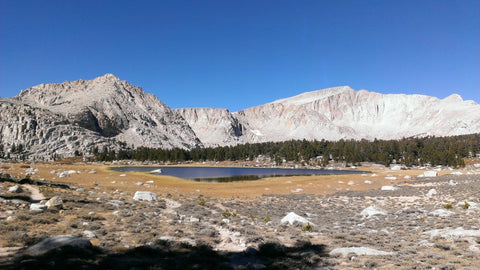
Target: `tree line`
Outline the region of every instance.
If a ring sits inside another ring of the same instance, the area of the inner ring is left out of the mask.
[[[105,146],[102,150],[94,149],[90,150],[95,156],[96,160],[103,161],[122,160],[127,159],[141,161],[174,162],[199,161],[252,160],[261,155],[268,157],[278,165],[287,162],[301,162],[307,164],[325,166],[332,162],[343,162],[347,165],[357,165],[361,162],[373,162],[388,166],[393,163],[407,166],[442,165],[454,167],[465,167],[464,158],[475,156],[480,153],[480,134],[443,137],[404,138],[400,140],[356,140],[322,141],[293,140],[281,142],[270,142],[217,147],[197,148],[189,150],[177,148],[169,149],[158,149],[142,147],[136,148],[127,148],[116,151]]]

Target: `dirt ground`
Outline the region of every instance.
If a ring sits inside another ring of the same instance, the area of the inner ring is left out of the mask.
[[[342,175],[302,176],[269,178],[264,180],[223,183],[206,183],[144,173],[116,172],[108,168],[121,164],[50,163],[21,164],[15,163],[0,163],[0,268],[17,269],[57,269],[303,269],[478,269],[480,259],[480,198],[480,160],[463,169],[435,168],[438,176],[417,177],[431,169],[395,170],[376,165],[354,168],[365,173]],[[65,235],[86,239],[93,246],[88,248],[54,250],[43,256],[29,256],[24,253],[43,240]],[[46,205],[48,200],[59,196],[63,202],[61,208],[32,211],[34,204]],[[150,201],[134,200],[135,191],[151,191],[158,197]],[[186,166],[242,166],[246,164],[203,164],[199,163]],[[304,220],[290,223],[283,220],[291,213]],[[23,190],[16,192],[11,190],[19,187]]]
[[[113,171],[108,168],[121,165],[86,164],[80,163],[67,164],[51,163],[39,163],[27,165],[18,163],[2,164],[4,171],[18,178],[25,177],[28,171],[27,167],[31,166],[38,169],[32,178],[78,185],[78,187],[89,188],[96,186],[103,188],[114,190],[118,189],[127,192],[134,192],[140,189],[165,194],[189,196],[196,196],[201,195],[216,198],[245,197],[249,198],[272,194],[289,194],[293,193],[304,194],[314,194],[321,195],[334,193],[339,191],[375,189],[385,185],[401,185],[426,171],[424,170],[392,170],[377,166],[359,167],[354,170],[369,172],[361,174],[301,176],[266,178],[254,181],[242,181],[226,183],[215,183],[197,182],[169,176],[154,175],[147,173],[129,172],[125,173]],[[71,170],[78,172],[62,178],[58,177],[58,173]],[[439,175],[452,173],[452,171],[438,171]],[[230,166],[233,164],[221,163],[214,166]],[[190,166],[202,166],[201,162],[187,165]],[[148,180],[150,183],[139,188],[139,183],[146,184]]]

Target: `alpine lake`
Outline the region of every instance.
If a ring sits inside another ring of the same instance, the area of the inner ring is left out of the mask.
[[[150,173],[156,175],[167,175],[190,180],[204,182],[224,182],[247,181],[260,180],[258,179],[273,177],[311,175],[334,175],[367,173],[363,171],[349,170],[336,170],[314,169],[300,169],[278,168],[263,168],[241,167],[209,167],[157,166],[123,166],[121,167],[112,167],[109,169],[120,172],[137,172]]]

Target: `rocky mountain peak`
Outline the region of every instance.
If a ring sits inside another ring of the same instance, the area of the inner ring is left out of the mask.
[[[71,154],[76,150],[83,152],[89,147],[100,143],[125,142],[129,145],[163,148],[189,148],[205,146],[219,146],[272,141],[283,141],[295,139],[320,140],[359,139],[398,139],[405,137],[434,135],[445,136],[478,133],[480,129],[480,105],[472,101],[465,101],[458,95],[454,94],[443,99],[424,95],[382,94],[365,90],[355,91],[347,85],[308,92],[232,113],[225,109],[202,108],[172,109],[152,95],[112,74],[108,73],[91,80],[81,80],[52,84],[41,84],[22,91],[18,96],[3,100],[0,109],[0,142],[6,150],[13,143],[22,143],[34,152],[33,156],[50,156],[54,153]]]
[[[320,100],[333,96],[340,95],[344,95],[348,93],[352,93],[355,91],[351,87],[347,86],[338,86],[340,87],[335,87],[324,89],[307,92],[291,97],[277,100],[271,103],[273,104],[296,105],[300,105],[310,103],[315,101]]]
[[[462,97],[459,95],[457,94],[453,94],[449,96],[444,99],[444,101],[453,102],[460,102],[464,101]]]
[[[187,123],[177,114],[153,95],[145,93],[140,87],[134,86],[112,74],[107,74],[90,80],[67,81],[62,83],[44,84],[37,85],[23,91],[17,96],[10,99],[10,102],[27,105],[33,108],[38,108],[48,112],[52,115],[59,115],[71,125],[75,125],[94,133],[101,137],[106,137],[125,142],[129,145],[152,147],[169,148],[175,147],[186,148],[201,146],[201,144]],[[5,130],[6,135],[13,133],[9,130]],[[70,150],[74,147],[65,147]]]
[[[101,76],[98,77],[93,80],[101,80],[116,81],[120,81],[119,77],[118,77],[111,73],[106,73],[105,75]]]

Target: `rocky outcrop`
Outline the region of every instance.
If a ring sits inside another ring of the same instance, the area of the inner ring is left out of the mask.
[[[336,141],[342,139],[400,139],[404,137],[425,136],[448,136],[478,133],[480,129],[480,105],[472,101],[464,101],[460,96],[455,94],[441,100],[431,96],[417,95],[391,94],[386,95],[365,90],[355,91],[348,86],[344,86],[304,93],[293,97],[277,100],[273,102],[232,113],[222,109],[215,109],[197,108],[180,110],[181,114],[185,118],[201,141],[209,145],[229,145],[233,143],[280,141],[296,139],[319,140],[323,139]]]
[[[118,148],[118,142],[124,142],[128,145],[165,148],[179,147],[184,149],[202,145],[184,119],[159,100],[153,95],[145,93],[142,89],[120,80],[112,74],[107,74],[92,80],[80,80],[58,84],[41,84],[22,91],[18,96],[0,101],[0,141],[6,154],[13,145],[22,145],[24,151],[23,156],[36,159],[52,159],[56,156],[60,157],[73,156],[75,152],[85,153],[95,146],[101,149],[105,144],[111,148]]]
[[[242,136],[243,134],[243,127],[233,115],[226,109],[202,108],[184,108],[174,110],[181,115],[188,123],[204,146],[216,146],[233,145],[246,142]]]
[[[41,108],[63,116],[70,123],[98,133],[104,137],[112,137],[119,141],[125,142],[129,145],[166,148],[178,147],[185,148],[200,146],[199,141],[187,123],[177,114],[152,94],[148,94],[140,88],[123,81],[110,73],[92,80],[80,80],[58,84],[41,84],[22,91],[14,100],[35,107]]]
[[[0,99],[0,140],[3,150],[1,154],[7,157],[20,159],[25,158],[30,158],[40,160],[51,160],[57,157],[73,156],[76,150],[80,153],[86,153],[93,147],[99,147],[100,149],[104,146],[115,147],[116,143],[112,140],[104,137],[97,133],[70,123],[66,118],[59,114],[43,109],[37,108],[10,100]]]
[[[434,97],[419,95],[390,94],[386,95],[363,90],[356,91],[346,86],[310,92],[237,112],[236,116],[241,124],[245,126],[245,135],[251,142],[276,141],[282,141],[292,139],[325,139],[329,140],[350,139],[399,139],[403,137],[422,136],[432,135],[437,136],[447,136],[478,133],[480,129],[480,105],[472,101],[463,101],[459,95],[453,95],[441,100]]]

